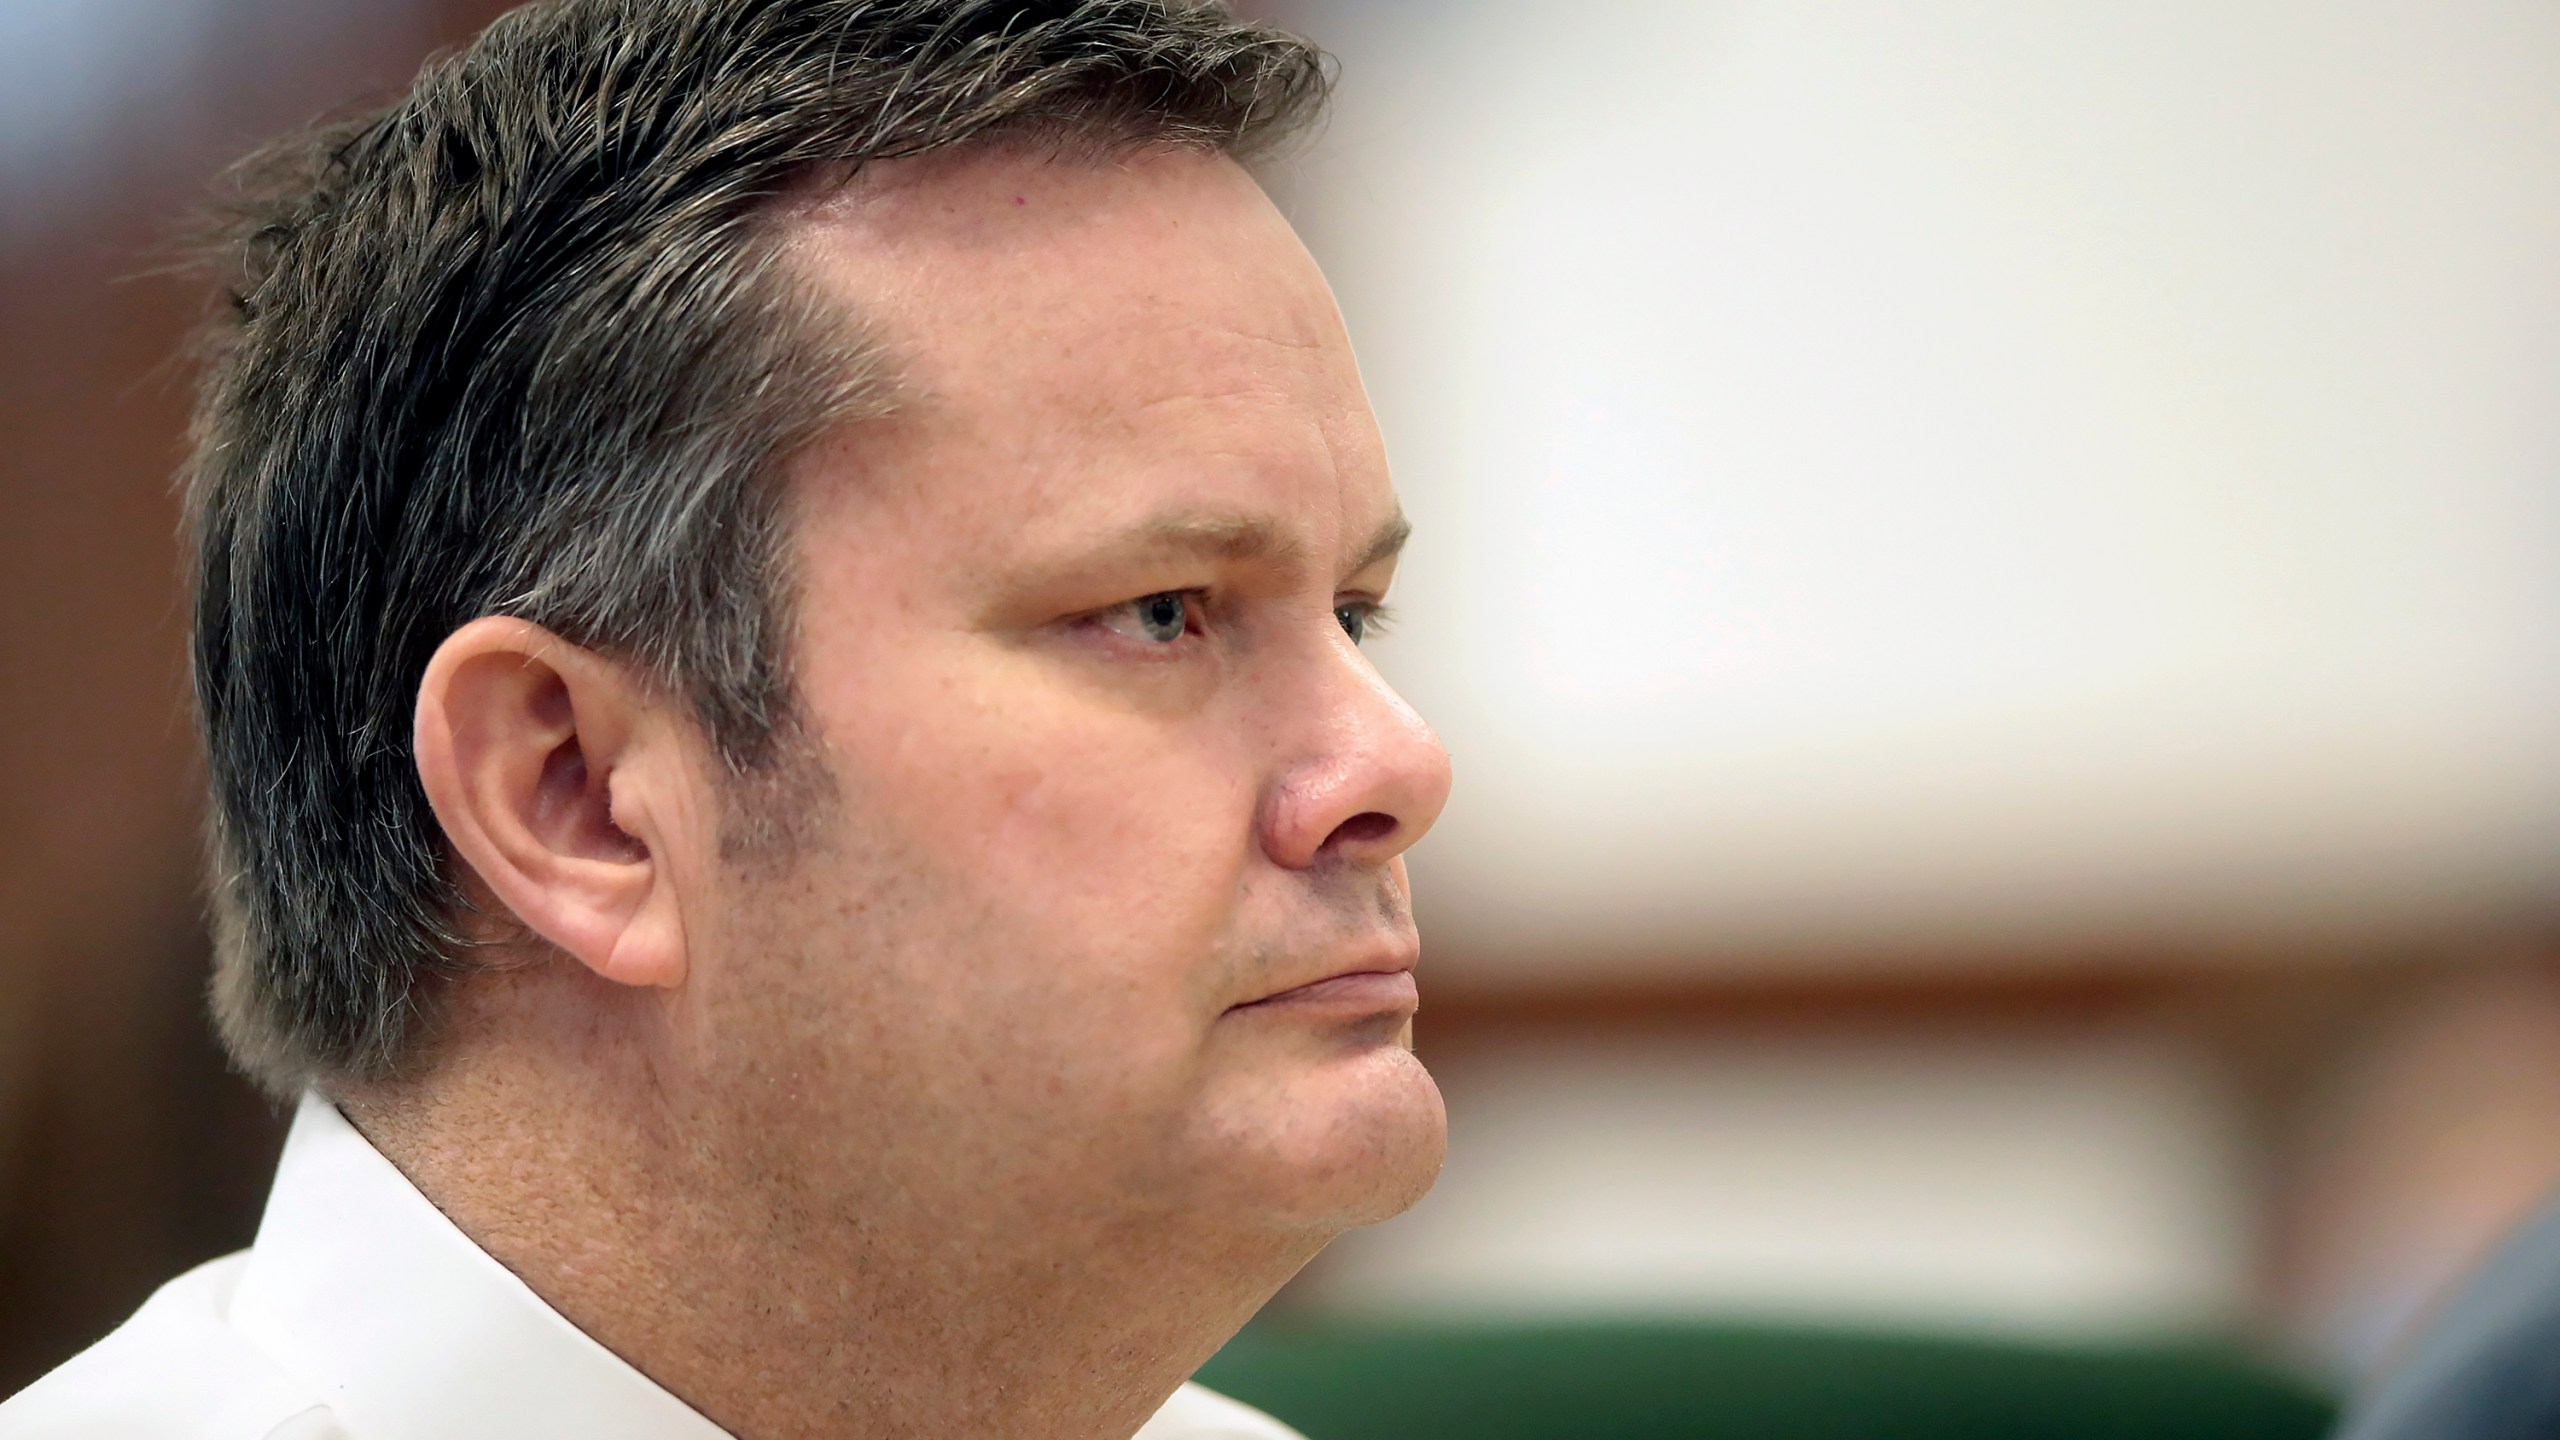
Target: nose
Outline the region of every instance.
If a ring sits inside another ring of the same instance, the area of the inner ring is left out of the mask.
[[[1346,641],[1324,663],[1325,678],[1298,732],[1297,756],[1271,782],[1260,820],[1264,850],[1278,865],[1297,870],[1335,862],[1374,866],[1400,855],[1432,827],[1445,804],[1451,781],[1450,758],[1431,728]]]

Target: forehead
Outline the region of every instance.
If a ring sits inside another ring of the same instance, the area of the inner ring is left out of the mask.
[[[901,383],[897,415],[861,429],[857,464],[849,445],[821,466],[878,491],[926,485],[948,502],[955,487],[999,504],[1026,533],[1046,520],[1120,522],[1179,497],[1196,505],[1299,512],[1357,528],[1392,506],[1374,428],[1329,289],[1287,225],[1245,171],[1219,154],[1156,150],[1109,158],[1058,158],[998,151],[879,164],[799,214],[790,254],[825,294],[842,299],[887,346]]]

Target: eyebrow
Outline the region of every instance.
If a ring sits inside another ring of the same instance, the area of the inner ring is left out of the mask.
[[[1295,567],[1305,561],[1304,547],[1264,518],[1249,515],[1193,514],[1166,518],[1139,526],[1107,547],[1113,551],[1143,553],[1166,552],[1194,554],[1231,562],[1257,560]]]
[[[1261,561],[1292,568],[1305,567],[1306,547],[1261,516],[1225,514],[1193,514],[1176,516],[1144,524],[1105,545],[1106,552],[1125,554],[1173,553],[1201,555],[1228,562]],[[1412,526],[1399,508],[1376,530],[1345,573],[1356,574],[1397,555],[1410,537]]]
[[[1377,530],[1352,565],[1348,573],[1357,574],[1399,554],[1411,535],[1413,527],[1399,506]]]

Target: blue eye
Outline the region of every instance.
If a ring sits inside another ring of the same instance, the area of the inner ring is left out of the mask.
[[[1125,609],[1136,622],[1137,632],[1151,642],[1168,645],[1180,640],[1190,627],[1192,597],[1186,592],[1161,592],[1129,603]]]
[[[1372,635],[1384,632],[1387,618],[1385,607],[1376,602],[1348,602],[1336,607],[1333,617],[1356,646]]]

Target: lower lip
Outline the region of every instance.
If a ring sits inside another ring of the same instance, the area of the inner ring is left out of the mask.
[[[1413,972],[1405,971],[1347,973],[1288,990],[1237,1008],[1243,1010],[1320,1010],[1337,1013],[1367,1014],[1391,1011],[1412,1012],[1418,1008],[1418,991]]]

